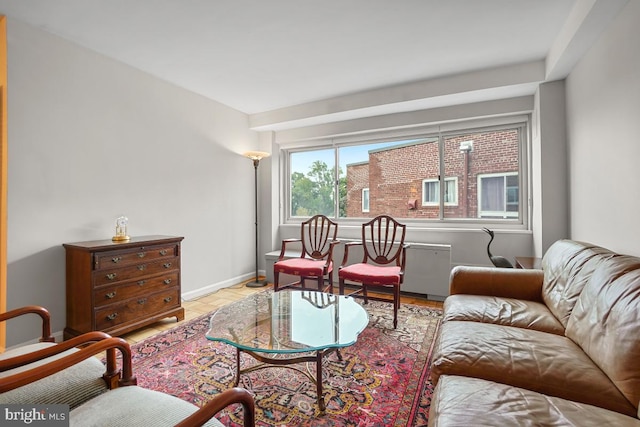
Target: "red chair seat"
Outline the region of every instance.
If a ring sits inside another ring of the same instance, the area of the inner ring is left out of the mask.
[[[293,258],[287,260],[279,261],[274,264],[274,271],[291,275],[305,277],[319,277],[324,275],[324,267],[327,261],[321,260],[317,260],[302,258]],[[330,262],[327,272],[332,271],[333,266],[333,262]]]
[[[297,287],[306,288],[305,281],[312,280],[316,282],[318,291],[328,291],[333,294],[333,264],[332,259],[334,246],[340,242],[336,240],[338,224],[323,215],[316,215],[301,223],[300,239],[290,238],[282,240],[281,253],[273,268],[274,272],[274,293],[285,287]],[[286,249],[288,244],[296,244],[301,246],[300,257],[285,260]],[[280,286],[279,279],[280,273],[300,277],[297,281]]]
[[[345,267],[341,270],[340,275],[343,279],[360,283],[364,283],[374,285],[400,285],[400,274],[401,268],[398,266],[380,266],[363,263],[359,263]]]

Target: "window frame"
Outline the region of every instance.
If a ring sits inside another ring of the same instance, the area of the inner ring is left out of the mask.
[[[433,207],[440,206],[440,179],[436,178],[432,178],[428,179],[422,179],[422,206]],[[453,202],[444,200],[444,206],[458,206],[458,192],[458,177],[444,177],[445,188],[447,183],[453,182],[453,184],[455,199]],[[425,201],[425,194],[424,187],[426,183],[432,183],[437,184],[436,193],[438,196],[438,200],[434,202],[430,201]],[[443,198],[446,193],[446,188],[443,194]]]
[[[469,226],[498,226],[505,229],[530,229],[531,207],[530,201],[531,115],[526,113],[500,116],[482,119],[474,118],[436,125],[417,125],[389,130],[369,131],[324,138],[320,137],[298,140],[276,141],[280,147],[280,177],[283,184],[280,188],[280,195],[282,199],[280,215],[282,224],[298,224],[308,217],[292,216],[289,207],[291,203],[290,172],[289,155],[294,152],[321,150],[331,148],[335,150],[335,164],[339,170],[339,148],[355,145],[370,145],[387,142],[439,138],[438,144],[443,151],[443,140],[448,137],[468,133],[486,132],[494,130],[517,129],[520,140],[518,145],[519,207],[516,219],[488,219],[475,217],[461,218],[443,217],[443,210],[446,205],[443,202],[440,208],[441,213],[438,218],[402,218],[402,221],[410,227],[427,228],[469,228]],[[339,217],[339,197],[337,197],[334,212],[334,219],[346,225],[359,224],[368,217]],[[338,194],[338,177],[336,173],[335,194]],[[457,187],[456,198],[459,204],[460,191]],[[440,171],[444,171],[442,153]]]

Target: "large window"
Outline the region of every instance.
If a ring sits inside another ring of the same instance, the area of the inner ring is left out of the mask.
[[[526,120],[516,122],[466,129],[458,125],[458,129],[431,133],[427,132],[401,137],[373,135],[369,139],[331,140],[322,148],[304,150],[291,148],[285,150],[289,186],[285,191],[289,204],[288,218],[302,218],[321,213],[336,218],[370,218],[384,213],[399,218],[446,221],[477,220],[509,221],[519,223],[523,221],[522,195],[526,184]]]

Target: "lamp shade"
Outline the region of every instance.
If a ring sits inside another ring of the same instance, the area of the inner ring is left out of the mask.
[[[258,161],[262,159],[270,156],[270,153],[266,152],[256,151],[248,151],[242,154],[244,155],[244,156],[250,159],[255,161],[258,160]]]

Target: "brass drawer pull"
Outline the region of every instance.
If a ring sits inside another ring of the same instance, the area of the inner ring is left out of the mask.
[[[164,279],[164,283],[167,285],[171,284],[172,280],[173,279],[167,278],[169,279]]]
[[[162,265],[166,268],[170,268],[172,265],[172,263],[166,263]]]
[[[117,276],[117,274],[115,273],[110,273],[106,275],[106,278],[109,280],[114,280]]]
[[[112,321],[116,319],[118,315],[118,313],[117,312],[106,316],[106,319],[110,321]]]
[[[138,302],[137,300],[138,304],[142,305],[146,303],[147,299],[145,298],[141,298],[143,299],[139,299]]]
[[[163,256],[167,254],[167,250],[163,250],[165,249],[162,250],[158,253]]]
[[[105,295],[107,299],[112,299],[116,296],[116,292],[115,291],[113,292],[108,293]]]
[[[146,282],[146,280],[140,280],[136,283],[140,286],[144,285]]]
[[[146,253],[144,252],[140,252],[137,254],[139,258],[144,258],[146,255]]]
[[[121,261],[121,257],[113,257],[112,260],[113,263],[119,263]]]
[[[140,272],[141,271],[145,270],[146,266],[147,265],[142,264],[144,265],[141,265],[137,266],[137,268]]]
[[[165,299],[164,297],[164,302],[167,303],[171,302],[172,301],[172,297],[166,297]]]

